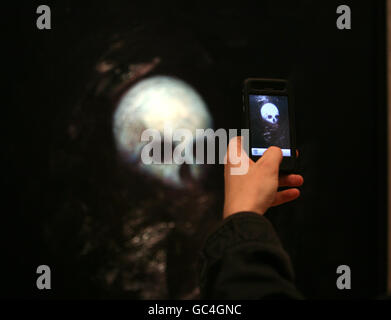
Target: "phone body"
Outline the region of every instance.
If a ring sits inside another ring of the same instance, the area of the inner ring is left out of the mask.
[[[276,146],[282,148],[283,158],[280,167],[280,172],[290,173],[296,171],[296,141],[292,89],[287,80],[279,79],[249,78],[244,81],[243,90],[244,127],[249,129],[249,156],[253,161],[257,161],[270,146]]]

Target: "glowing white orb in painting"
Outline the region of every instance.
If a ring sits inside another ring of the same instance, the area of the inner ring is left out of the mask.
[[[204,129],[212,127],[212,118],[205,103],[199,94],[189,85],[183,81],[169,76],[154,76],[141,81],[128,90],[120,100],[113,117],[113,130],[117,148],[122,158],[133,165],[137,165],[140,170],[165,182],[180,187],[183,183],[180,176],[180,164],[144,164],[140,159],[142,149],[148,142],[141,142],[141,134],[146,129],[155,129],[160,131],[162,139],[164,128],[168,127],[174,130],[183,128],[191,130],[195,138],[195,129]],[[201,173],[199,165],[189,165],[192,178],[198,178]],[[194,140],[185,142],[193,144]],[[173,142],[174,147],[179,142]]]
[[[277,107],[274,104],[270,103],[266,103],[261,107],[261,111],[260,111],[262,118],[266,121],[270,123],[275,124],[278,122],[279,116],[279,111]]]

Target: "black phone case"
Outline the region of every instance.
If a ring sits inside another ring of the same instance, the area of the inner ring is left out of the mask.
[[[243,98],[243,126],[250,130],[249,141],[249,150],[250,151],[252,146],[249,105],[249,94],[270,95],[284,95],[288,96],[288,102],[289,107],[288,109],[290,133],[291,157],[283,157],[280,167],[280,173],[291,173],[297,171],[296,142],[296,134],[294,116],[294,105],[292,88],[287,80],[281,79],[259,78],[249,78],[244,81],[242,96]],[[253,161],[257,161],[262,156],[253,156],[249,151],[249,158],[250,157]]]

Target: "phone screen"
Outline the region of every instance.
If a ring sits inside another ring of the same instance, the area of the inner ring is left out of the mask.
[[[288,101],[288,96],[284,95],[259,95],[249,94],[249,101],[250,124],[251,144],[251,154],[254,156],[262,156],[269,146],[276,146],[281,148],[284,157],[291,157],[291,152]]]

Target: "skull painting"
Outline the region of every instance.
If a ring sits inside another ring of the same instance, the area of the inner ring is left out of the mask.
[[[157,129],[163,134],[164,127],[167,126],[174,130],[183,128],[191,130],[194,135],[196,128],[209,128],[212,124],[212,119],[208,109],[205,103],[199,94],[189,85],[183,81],[172,77],[164,76],[155,76],[146,79],[140,82],[129,90],[120,101],[117,109],[114,115],[113,128],[118,148],[125,161],[132,163],[136,163],[142,171],[149,175],[153,176],[166,183],[179,187],[183,186],[180,174],[180,165],[176,164],[158,164],[146,165],[139,161],[141,150],[147,142],[140,142],[141,132],[149,128]],[[189,166],[191,176],[195,179],[199,178],[201,168],[195,164]],[[193,145],[194,141],[190,140],[184,143]]]
[[[274,104],[270,103],[265,103],[261,108],[260,112],[263,119],[268,122],[272,124],[276,124],[278,122],[279,118],[279,111],[277,107]]]
[[[188,163],[179,164],[159,163],[145,164],[141,158],[141,152],[147,143],[140,139],[145,129],[153,129],[161,134],[162,141],[155,141],[160,147],[160,151],[175,150],[178,144],[194,147],[196,129],[213,128],[213,119],[207,101],[213,101],[214,91],[202,89],[209,88],[204,77],[210,74],[208,60],[201,53],[205,49],[189,37],[183,37],[181,41],[186,50],[177,50],[178,38],[172,33],[163,36],[147,29],[114,31],[102,44],[102,49],[96,62],[92,61],[85,76],[87,82],[78,99],[71,107],[69,117],[63,117],[68,128],[69,146],[74,151],[66,150],[66,161],[77,158],[77,165],[72,167],[72,175],[66,170],[62,179],[70,179],[69,187],[79,186],[81,193],[65,193],[60,208],[66,203],[70,210],[55,212],[56,217],[69,216],[69,212],[78,216],[80,223],[74,228],[73,219],[69,219],[69,225],[59,224],[60,230],[74,230],[81,237],[75,237],[74,241],[83,243],[79,253],[92,263],[78,263],[73,272],[86,279],[88,288],[81,295],[89,296],[90,292],[97,292],[96,296],[138,299],[188,299],[198,297],[199,293],[196,270],[197,252],[210,226],[219,221],[223,195],[218,171],[210,167]],[[193,134],[180,142],[166,143],[163,138],[166,127],[172,130],[185,129]],[[52,243],[60,238],[58,229],[54,228],[47,243]]]

